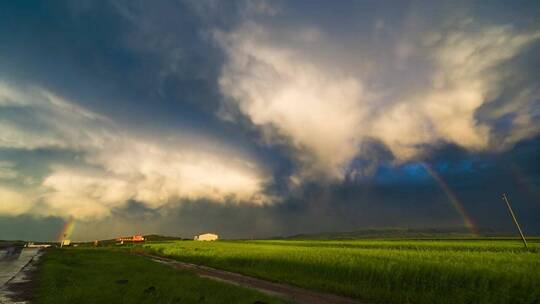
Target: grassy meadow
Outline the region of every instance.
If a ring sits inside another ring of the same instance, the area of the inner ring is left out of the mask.
[[[201,264],[280,282],[285,282],[310,289],[338,294],[360,299],[372,303],[540,303],[540,243],[538,239],[530,241],[529,249],[525,250],[519,240],[367,240],[333,241],[272,240],[264,241],[228,241],[206,242],[184,241],[148,243],[143,246],[145,250],[186,262]]]
[[[191,303],[242,303],[251,304],[260,301],[264,303],[283,303],[282,301],[245,288],[201,278],[190,272],[175,269],[149,260],[139,256],[116,250],[102,249],[54,249],[49,251],[44,255],[37,278],[36,303]]]

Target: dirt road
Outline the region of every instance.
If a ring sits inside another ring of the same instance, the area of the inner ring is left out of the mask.
[[[301,304],[358,304],[362,302],[348,298],[309,290],[286,284],[272,282],[235,273],[203,266],[181,262],[171,259],[144,253],[136,253],[155,261],[179,269],[184,269],[192,271],[196,273],[200,276],[215,280],[221,281],[249,288],[255,289],[264,293],[290,300],[296,303]]]

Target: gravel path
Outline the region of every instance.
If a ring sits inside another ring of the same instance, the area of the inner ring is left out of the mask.
[[[192,271],[196,273],[200,276],[241,286],[254,289],[270,295],[277,296],[301,304],[358,304],[362,302],[356,300],[331,294],[317,292],[286,284],[272,282],[235,273],[204,266],[182,262],[160,256],[143,253],[136,253],[155,261],[179,269],[184,269]]]

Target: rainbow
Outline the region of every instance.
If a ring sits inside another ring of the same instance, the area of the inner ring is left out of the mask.
[[[511,162],[510,167],[510,171],[512,176],[515,183],[521,191],[523,193],[527,196],[530,201],[537,201],[540,197],[540,193],[536,189],[532,183],[531,183],[529,178],[525,175],[517,164]]]
[[[75,221],[73,217],[70,217],[65,223],[62,229],[59,233],[57,237],[57,241],[60,242],[65,239],[69,239],[74,229],[75,225]]]
[[[421,163],[426,170],[433,178],[439,186],[445,193],[449,199],[452,205],[456,210],[462,218],[465,226],[474,236],[479,236],[479,232],[477,227],[472,219],[465,209],[462,202],[458,198],[457,196],[444,179],[434,170],[426,163]]]

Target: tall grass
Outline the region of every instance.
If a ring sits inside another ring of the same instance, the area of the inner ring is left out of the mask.
[[[240,303],[251,304],[259,301],[265,303],[285,303],[285,301],[267,296],[255,291],[240,287],[199,277],[191,272],[177,269],[151,261],[142,257],[128,254],[123,252],[104,249],[54,249],[48,251],[43,258],[41,267],[37,277],[37,284],[35,302],[40,304],[81,303],[192,303]]]
[[[540,243],[532,242],[530,250],[524,250],[518,241],[487,240],[433,241],[420,240],[412,241],[385,241],[367,240],[363,241],[269,241],[193,242],[189,241],[151,244],[144,245],[147,250],[188,262],[207,265],[281,282],[285,282],[312,289],[340,294],[376,303],[540,303]]]

